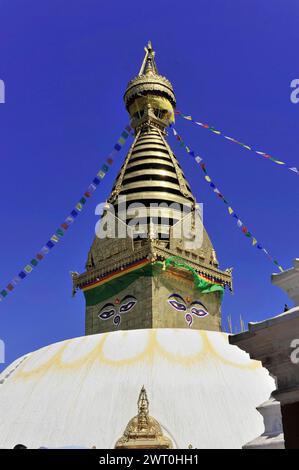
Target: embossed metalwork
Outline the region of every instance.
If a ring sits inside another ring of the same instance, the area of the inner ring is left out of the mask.
[[[171,441],[168,437],[164,436],[161,426],[157,420],[149,415],[149,402],[145,388],[143,386],[140,393],[138,401],[138,414],[130,420],[126,428],[122,437],[116,442],[115,447],[117,449],[136,449],[140,448],[145,449],[171,449],[173,446]]]
[[[135,144],[139,136],[140,132],[138,132],[130,149],[128,153],[126,158],[119,175],[116,181],[113,189],[108,200],[109,203],[114,203],[122,187],[122,184],[126,169],[132,153]]]
[[[131,116],[131,125],[136,131],[147,127],[152,124],[163,131],[170,123],[174,121],[174,108],[176,105],[176,101],[172,85],[166,77],[159,75],[155,61],[155,53],[150,42],[145,49],[145,56],[140,70],[138,76],[132,79],[128,84],[124,95],[124,99],[126,107]]]
[[[190,197],[190,192],[187,187],[185,178],[172,151],[165,138],[164,138],[161,133],[161,137],[164,142],[167,149],[170,157],[175,168],[180,188],[184,196],[189,197]],[[194,201],[193,194],[192,196],[192,197]]]

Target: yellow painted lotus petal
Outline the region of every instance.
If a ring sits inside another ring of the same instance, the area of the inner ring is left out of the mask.
[[[101,343],[103,338],[101,338],[97,335],[93,335],[89,338],[88,336],[76,338],[69,342],[68,342],[61,355],[61,364],[71,364],[83,359],[91,353]]]
[[[135,337],[133,342],[132,339],[131,332],[123,331],[118,331],[111,333],[107,335],[103,344],[102,353],[103,360],[111,361],[116,363],[119,361],[123,362],[130,361],[134,359],[138,360],[139,357],[145,353],[148,348],[150,340],[150,333],[154,333],[147,330],[140,330],[139,335]]]
[[[157,342],[161,347],[161,352],[172,355],[175,359],[184,358],[191,358],[200,354],[203,350],[204,346],[202,337],[201,332],[197,330],[175,329],[159,329],[156,334]],[[188,336],[188,341],[186,341],[186,336]]]
[[[21,368],[21,372],[32,372],[44,367],[47,365],[50,366],[55,363],[56,358],[58,358],[60,352],[63,348],[65,342],[61,343],[61,342],[46,347],[39,350],[34,354],[33,354],[26,360]]]
[[[249,354],[242,351],[236,346],[230,345],[228,341],[228,335],[225,333],[214,332],[210,331],[206,331],[205,334],[208,340],[211,350],[213,350],[216,355],[225,362],[229,362],[233,365],[240,366],[257,367],[259,363],[251,360]]]

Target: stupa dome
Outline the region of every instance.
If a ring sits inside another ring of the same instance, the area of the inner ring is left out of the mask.
[[[187,329],[168,329],[164,328],[113,332],[75,338],[47,346],[18,359],[0,375],[0,401],[1,405],[0,438],[0,448],[11,448],[19,442],[31,448],[74,446],[105,448],[114,448],[136,413],[136,401],[141,388],[145,387],[150,404],[150,413],[159,425],[166,439],[170,440],[173,448],[239,448],[263,433],[264,429],[262,417],[255,408],[268,399],[275,386],[273,380],[259,362],[251,360],[246,353],[228,343],[228,335],[224,333]]]

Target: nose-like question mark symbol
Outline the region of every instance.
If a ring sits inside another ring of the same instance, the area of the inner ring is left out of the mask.
[[[193,320],[193,318],[191,314],[189,313],[188,313],[185,315],[185,319],[189,326],[190,327],[191,327]]]

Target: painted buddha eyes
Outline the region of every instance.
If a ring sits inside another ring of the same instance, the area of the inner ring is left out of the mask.
[[[196,301],[191,304],[190,312],[195,315],[201,317],[203,317],[209,314],[208,310],[206,308],[201,302],[197,301]]]
[[[119,313],[122,313],[130,311],[136,304],[137,303],[137,299],[135,297],[131,296],[126,296],[122,301],[119,309]]]
[[[129,295],[120,300],[116,299],[114,304],[110,303],[105,304],[101,309],[98,316],[101,320],[107,320],[113,317],[113,323],[117,328],[121,322],[121,318],[120,314],[128,312],[133,309],[137,302],[137,299],[133,296]]]
[[[106,320],[113,316],[116,312],[113,304],[106,304],[101,310],[98,316],[102,319],[105,320]]]
[[[209,313],[207,309],[203,303],[198,300],[196,300],[188,304],[183,297],[178,294],[173,293],[168,298],[168,303],[175,309],[182,312],[185,312],[185,319],[190,328],[193,321],[193,315],[201,318],[207,316]]]
[[[187,307],[185,303],[184,299],[181,298],[181,301],[177,300],[177,296],[173,295],[168,298],[168,300],[169,304],[174,308],[177,310],[182,311],[186,311]]]

